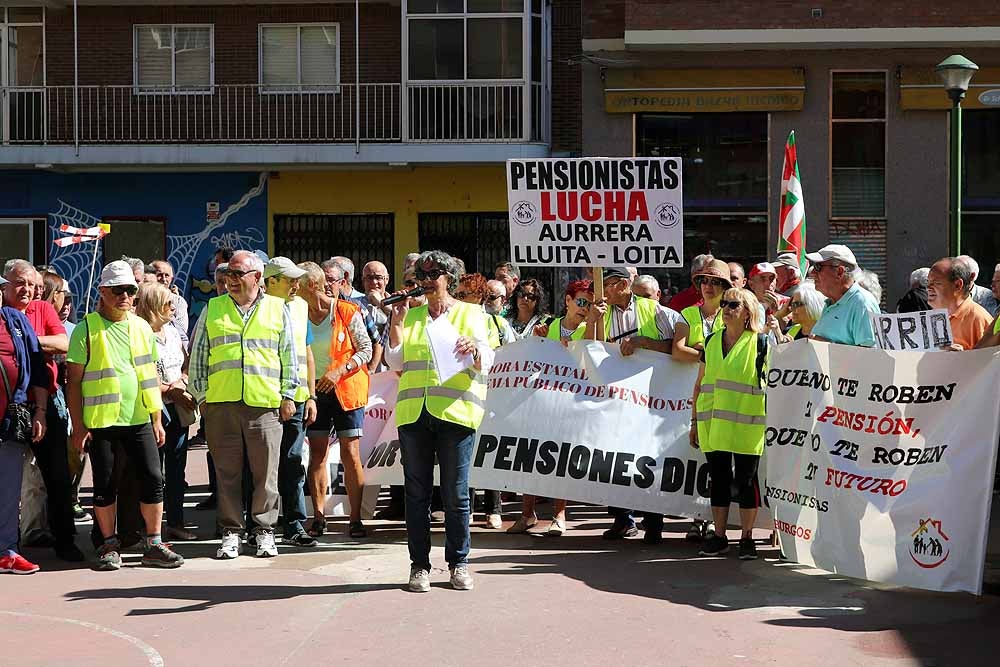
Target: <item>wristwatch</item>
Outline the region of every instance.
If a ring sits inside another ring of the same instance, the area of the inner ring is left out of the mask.
[[[348,372],[353,371],[355,367],[352,364],[352,360],[350,359],[345,363],[345,368]]]

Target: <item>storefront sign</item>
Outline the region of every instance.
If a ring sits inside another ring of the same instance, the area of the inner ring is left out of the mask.
[[[802,110],[805,90],[803,71],[798,69],[748,69],[744,70],[714,69],[675,70],[667,69],[627,69],[606,71],[605,110],[610,113],[672,112],[699,113]]]
[[[951,102],[931,64],[923,66],[907,66],[900,69],[900,107],[905,110],[950,110],[952,106]],[[983,67],[975,73],[968,92],[962,103],[963,109],[979,109],[1000,107],[1000,67]]]
[[[585,158],[575,159],[512,160],[507,163],[508,197],[512,259],[515,264],[526,266],[648,266],[681,267],[683,259],[683,215],[681,158]]]
[[[1000,89],[993,89],[982,92],[978,97],[979,102],[985,106],[1000,106]]]
[[[998,434],[996,387],[1000,379],[1000,348],[950,353],[891,352],[809,341],[799,341],[774,349],[768,374],[765,501],[770,506],[784,555],[791,560],[848,576],[934,590],[981,592]]]

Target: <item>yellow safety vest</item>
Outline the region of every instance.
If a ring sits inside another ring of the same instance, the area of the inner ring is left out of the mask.
[[[118,419],[122,405],[120,382],[109,353],[105,321],[97,312],[87,314],[85,320],[88,331],[89,358],[86,364],[81,384],[84,425],[89,429],[102,428],[114,425]],[[132,360],[139,386],[139,396],[150,415],[163,409],[159,380],[149,343],[153,332],[146,321],[130,313],[127,317]]]
[[[722,332],[710,337],[705,349],[705,369],[696,406],[699,446],[702,451],[725,451],[743,454],[759,455],[763,452],[766,423],[766,411],[765,394],[757,373],[757,333],[745,331],[726,356],[722,355]]]
[[[561,340],[561,324],[564,318],[558,318],[550,323],[546,337],[555,340]],[[582,340],[586,327],[586,322],[582,322],[571,335],[569,340]]]
[[[993,329],[993,333],[996,334],[1000,334],[1000,317],[998,317],[995,322]]]
[[[689,326],[689,332],[687,340],[687,346],[692,348],[699,344],[704,345],[705,337],[703,323],[704,319],[699,306],[695,305],[682,309],[681,314]],[[717,332],[723,330],[723,321],[721,309],[717,313],[712,326],[712,332]]]
[[[409,309],[405,319],[402,337],[403,353],[403,366],[396,406],[396,419],[399,426],[416,422],[424,408],[434,417],[472,429],[477,429],[484,415],[486,387],[481,374],[470,368],[453,376],[441,384],[435,368],[425,329],[428,318],[428,307],[424,305]],[[457,302],[444,314],[461,335],[473,337],[475,323],[482,320],[484,313],[480,306]]]
[[[207,308],[206,325],[209,346],[207,403],[241,402],[253,407],[278,408],[281,401],[281,363],[278,349],[280,333],[283,327],[284,300],[264,294],[246,323],[230,295],[217,296],[210,300]]]
[[[660,334],[655,320],[658,303],[651,299],[633,295],[638,333],[633,335],[643,336],[655,340],[660,340]],[[605,336],[610,339],[612,328],[612,314],[615,307],[610,304],[604,316]]]
[[[803,327],[799,324],[795,324],[787,330],[787,335],[794,340]]]
[[[300,384],[294,395],[294,402],[303,403],[309,398],[307,356],[308,304],[301,298],[296,296],[288,302],[291,317],[293,325],[294,338]]]

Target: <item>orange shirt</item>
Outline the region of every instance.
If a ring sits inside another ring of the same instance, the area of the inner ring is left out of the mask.
[[[993,319],[985,308],[974,302],[970,296],[949,317],[951,324],[954,342],[962,345],[965,350],[973,349],[991,325]]]

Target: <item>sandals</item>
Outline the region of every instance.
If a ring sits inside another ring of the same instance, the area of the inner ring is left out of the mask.
[[[367,537],[368,533],[367,529],[363,525],[362,521],[358,520],[349,523],[349,537],[354,538],[363,538]]]
[[[306,532],[310,537],[317,538],[324,535],[326,527],[326,517],[314,517],[310,526]]]

